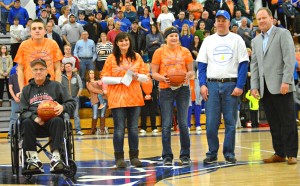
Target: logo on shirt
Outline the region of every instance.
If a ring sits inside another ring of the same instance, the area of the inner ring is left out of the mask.
[[[233,56],[233,49],[228,45],[220,45],[216,47],[213,52],[213,61],[217,64],[221,66],[227,65],[232,60]]]

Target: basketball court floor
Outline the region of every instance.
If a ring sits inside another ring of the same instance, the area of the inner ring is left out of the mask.
[[[222,146],[224,135],[224,129],[220,129],[219,133],[220,141],[219,155],[217,164],[206,166],[202,162],[208,149],[205,130],[200,135],[192,131],[190,136],[191,140],[191,158],[193,162],[190,167],[179,166],[179,153],[180,149],[179,136],[178,132],[172,132],[172,146],[174,157],[173,166],[163,166],[162,161],[160,157],[162,149],[161,140],[161,133],[155,136],[150,133],[144,136],[140,136],[139,144],[140,150],[140,157],[143,163],[143,168],[128,167],[125,169],[116,169],[114,166],[114,161],[112,139],[112,135],[102,136],[93,135],[75,136],[75,153],[78,170],[74,179],[67,178],[62,175],[53,175],[49,174],[49,161],[44,154],[40,154],[40,158],[44,164],[45,174],[33,176],[30,180],[26,180],[23,176],[18,176],[12,175],[10,155],[10,149],[9,140],[4,138],[0,139],[0,183],[9,185],[18,184],[57,185],[123,185],[127,186],[136,185],[145,185],[149,186],[153,185],[164,186],[180,185],[188,186],[197,185],[210,186],[270,186],[300,186],[300,162],[296,165],[287,165],[286,163],[264,164],[261,160],[272,155],[273,153],[270,133],[268,128],[261,128],[259,129],[238,129],[236,136],[236,144],[235,151],[238,162],[233,165],[225,163],[222,153]],[[125,158],[129,166],[127,136],[125,139]]]

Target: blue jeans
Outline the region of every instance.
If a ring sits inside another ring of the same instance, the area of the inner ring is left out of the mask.
[[[71,97],[76,101],[76,107],[73,114],[74,119],[74,123],[76,131],[76,132],[81,131],[80,121],[79,112],[79,98],[77,97],[73,97],[75,96]]]
[[[86,86],[85,74],[87,70],[95,70],[95,67],[92,59],[84,59],[80,58],[80,66],[79,73],[82,80],[83,86],[83,87],[87,87]]]
[[[9,129],[9,133],[8,133],[10,136],[11,132],[11,128],[12,124],[14,124],[17,120],[19,116],[18,115],[16,112],[20,111],[19,110],[20,103],[15,102],[12,98],[11,103],[11,111],[10,118]]]
[[[176,101],[177,113],[177,117],[178,123],[180,130],[180,141],[181,147],[180,154],[180,158],[184,156],[190,157],[190,139],[189,135],[187,122],[189,102],[190,96],[190,91],[188,86],[183,86],[175,90],[171,90],[170,88],[164,89],[160,89],[160,105],[161,109],[162,129],[162,143],[163,147],[162,156],[164,158],[168,156],[173,159],[173,155],[171,147],[171,135],[172,119],[173,113],[174,101]]]
[[[6,34],[6,25],[8,18],[9,12],[1,12],[1,25],[0,25],[2,30],[0,30],[1,33]]]
[[[217,157],[219,146],[218,131],[221,121],[221,114],[222,112],[225,122],[225,137],[223,145],[223,154],[225,158],[230,157],[230,158],[235,157],[234,148],[235,150],[235,141],[236,125],[238,105],[238,97],[234,96],[230,96],[236,86],[236,82],[228,82],[224,83],[216,82],[208,82],[207,84],[209,97],[205,104],[206,110],[206,123],[207,139],[209,147],[209,151],[206,154],[207,157]]]
[[[141,107],[123,107],[121,108],[117,108],[111,109],[112,114],[114,123],[114,132],[113,139],[114,151],[117,152],[124,152],[123,148],[124,146],[124,138],[125,128],[126,122],[127,124],[129,149],[134,151],[138,150],[138,142],[139,144],[138,137],[138,120],[140,113]]]
[[[101,117],[99,118],[104,118],[105,116],[106,110],[108,105],[107,100],[108,99],[103,99],[103,103],[102,104],[106,103],[104,107],[105,108],[99,109],[98,110],[99,104],[99,102],[93,105],[92,106],[92,112],[93,114],[92,119],[97,119],[99,115]]]

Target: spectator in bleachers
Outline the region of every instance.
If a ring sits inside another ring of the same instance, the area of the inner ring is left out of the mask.
[[[21,92],[24,86],[27,85],[33,74],[29,63],[36,59],[44,59],[46,62],[48,67],[46,72],[50,75],[50,79],[60,82],[61,80],[60,61],[63,57],[63,56],[56,42],[52,40],[43,37],[46,33],[46,29],[44,24],[41,20],[37,19],[31,23],[30,29],[31,39],[22,42],[19,48],[16,56],[14,61],[19,64],[18,71],[18,80]]]
[[[129,0],[125,0],[124,4],[125,6],[122,6],[120,10],[123,12],[125,12],[126,6],[126,3],[129,3],[130,5],[130,10],[134,12],[136,12],[136,10],[135,6],[133,6],[131,1]]]
[[[192,28],[191,26],[190,29],[191,34],[193,34],[194,35],[198,27],[197,28],[198,24],[198,21],[196,20],[194,20]]]
[[[79,13],[79,14],[78,18],[77,23],[81,24],[82,27],[87,24],[87,21],[85,19],[85,14],[86,13],[83,12]],[[76,16],[75,19],[76,21]]]
[[[188,14],[188,20],[187,20],[190,28],[194,26],[194,15],[192,14]],[[197,22],[198,24],[198,20],[196,20]]]
[[[236,34],[238,34],[238,30],[239,28],[238,24],[233,24],[231,27],[231,32],[232,32]]]
[[[51,15],[54,15],[56,17],[57,21],[61,15],[59,15],[61,14],[57,12],[55,7],[53,7],[55,6],[51,7]]]
[[[62,60],[62,64],[66,64],[68,62],[72,63],[72,66],[73,72],[78,73],[80,68],[80,64],[79,59],[75,56],[72,55],[71,50],[71,46],[69,45],[65,45],[64,48],[64,58]]]
[[[56,42],[61,50],[62,53],[63,51],[63,43],[60,36],[59,35],[59,34],[53,31],[54,23],[50,22],[49,21],[46,25],[46,31],[45,38],[48,38],[53,40],[56,41]]]
[[[284,28],[283,25],[282,25],[280,20],[279,20],[275,17],[273,17],[273,25],[277,27]]]
[[[204,5],[204,9],[209,13],[209,19],[215,20],[216,13],[220,8],[220,2],[217,0],[206,0]],[[223,4],[225,4],[224,2]]]
[[[8,21],[10,25],[13,25],[14,23],[14,19],[17,18],[19,19],[19,24],[23,26],[24,28],[26,24],[29,17],[28,13],[26,9],[22,7],[21,6],[20,0],[15,0],[14,5],[15,6],[11,7],[8,15]]]
[[[190,32],[190,30],[188,26],[189,25],[185,23],[184,25],[183,23],[181,34],[180,32],[179,38],[181,45],[182,46],[188,49],[189,49],[192,44],[193,40],[193,36]]]
[[[107,35],[108,39],[108,41],[111,41],[109,42],[114,43],[114,41],[118,33],[123,32],[119,29],[121,28],[121,23],[120,21],[116,21],[115,24],[115,25],[114,29],[110,30]]]
[[[151,10],[149,6],[147,4],[147,0],[141,0],[141,6],[138,6],[137,14],[137,18],[138,17],[144,16],[145,12],[144,11],[145,8],[147,8],[149,13],[151,12]]]
[[[48,16],[52,15],[51,14],[51,5],[49,4],[45,4],[45,8],[47,12]]]
[[[95,21],[95,17],[93,13],[89,14],[88,17],[87,24],[83,27],[85,31],[87,31],[89,35],[89,39],[93,40],[95,44],[97,43],[99,38],[100,38],[100,34],[104,31],[102,28],[102,27],[99,23]]]
[[[131,36],[132,42],[132,47],[135,52],[140,54],[142,56],[145,52],[146,48],[146,37],[144,33],[140,30],[139,29],[138,22],[137,20],[132,23],[132,28],[129,34]]]
[[[43,0],[38,0],[38,5],[36,7],[36,17],[40,17],[41,13],[42,10],[45,9],[45,4],[43,4]]]
[[[61,28],[68,23],[68,19],[69,19],[68,17],[70,13],[70,9],[69,6],[63,6],[61,9],[61,15],[58,20],[58,26]]]
[[[19,117],[17,112],[19,111],[20,99],[20,98],[16,96],[20,91],[18,83],[18,78],[17,73],[14,74],[9,76],[9,92],[12,98],[11,101],[11,110],[9,126],[8,137],[9,139],[11,135],[11,126],[17,121],[18,117]],[[17,72],[17,64],[15,68]]]
[[[97,43],[96,48],[97,58],[96,62],[96,66],[98,71],[101,72],[105,63],[106,60],[109,54],[111,54],[113,49],[113,44],[109,41],[107,40],[107,36],[105,32],[102,32],[100,36],[99,42]]]
[[[143,30],[143,31],[146,36],[149,32],[150,33],[151,28],[151,24],[153,24],[154,23],[151,16],[149,11],[151,10],[147,7],[146,6],[143,10],[144,12],[143,16],[140,16],[139,19],[140,29]]]
[[[194,60],[196,60],[196,59],[198,55],[198,53],[200,49],[202,43],[199,37],[200,36],[194,36],[193,41],[193,42],[189,48],[190,51]]]
[[[52,0],[43,0],[43,4],[48,5],[50,5],[52,2]],[[34,0],[34,2],[37,6],[38,4],[38,0]]]
[[[114,19],[115,18],[109,17],[108,18],[106,22],[107,22],[107,32],[109,32],[109,31],[114,29],[114,24],[115,26]]]
[[[44,23],[45,24],[47,24],[48,20],[48,15],[46,9],[45,9],[41,10],[41,12],[40,17],[37,18],[41,19]]]
[[[19,24],[19,20],[18,18],[14,18],[14,24],[10,26],[10,33],[11,39],[10,37],[11,48],[11,52],[10,50],[12,57],[12,59],[14,59],[18,49],[22,40],[21,39],[21,33],[24,29],[24,27],[23,26]]]
[[[162,10],[161,14],[158,16],[157,20],[156,20],[159,32],[164,33],[165,29],[171,26],[172,26],[172,25],[175,20],[174,15],[171,13],[169,11],[167,7],[168,6],[163,5],[161,8]]]
[[[278,19],[280,20],[284,28],[286,28],[286,24],[287,25],[285,18],[286,20],[285,16],[286,17],[282,7],[282,5],[284,1],[285,0],[275,0],[278,1],[276,5],[276,11]]]
[[[196,0],[192,0],[192,2],[188,4],[188,9],[186,9],[190,12],[188,13],[193,13],[194,17],[194,19],[199,20],[201,17],[201,15],[203,11],[203,7],[201,3]]]
[[[62,35],[63,39],[68,46],[69,44],[72,48],[72,53],[73,55],[74,48],[77,41],[79,40],[82,33],[84,31],[82,25],[78,23],[76,23],[75,15],[71,14],[69,17],[69,21],[64,27],[63,25],[62,31]]]
[[[239,25],[237,26],[240,27],[241,23],[243,17],[242,16],[241,10],[238,9],[237,11],[236,9],[235,16],[232,20],[231,18],[231,27],[235,24]],[[251,20],[247,18],[247,25],[251,30],[253,26],[253,24]]]
[[[8,87],[9,81],[9,75],[11,70],[13,66],[13,63],[12,56],[8,54],[7,46],[5,45],[0,45],[1,49],[0,54],[1,55],[0,58],[0,107],[2,107],[4,90],[4,85],[6,86],[7,94],[9,99],[11,99],[12,98],[10,93],[9,90],[9,85]]]
[[[102,13],[101,12],[97,12],[95,15],[95,21],[101,25],[102,29],[103,32],[107,33],[108,27],[107,29],[107,24],[106,20],[103,20],[102,17]]]
[[[202,42],[204,39],[205,26],[205,22],[201,21],[199,23],[199,29],[196,30],[194,34],[195,37],[197,35],[200,39]]]
[[[205,24],[205,30],[211,30],[213,28],[214,24],[214,20],[210,19],[209,17],[209,13],[206,11],[205,10],[202,14],[201,18],[198,22],[199,24],[202,20]]]
[[[190,0],[173,0],[173,5],[179,8],[179,11],[185,11],[187,12],[186,13],[188,12],[185,10],[187,10],[188,4],[192,1]]]
[[[63,9],[61,8],[68,5],[68,0],[53,0],[54,4],[54,6],[56,9],[58,13],[64,14],[61,9]]]
[[[78,16],[78,11],[77,0],[75,0],[75,2],[72,1],[74,0],[68,0],[68,5],[70,8],[70,13],[75,15],[76,19]]]
[[[184,24],[188,24],[189,26],[189,22],[185,19],[185,11],[180,11],[178,16],[178,20],[177,18],[173,23],[173,27],[174,25],[179,31],[180,33],[182,28],[182,27]]]
[[[125,11],[122,13],[124,13],[124,17],[128,19],[128,21],[129,19],[131,23],[137,19],[137,15],[136,12],[135,12],[130,9],[131,5],[129,2],[126,2],[125,5]]]
[[[25,30],[24,28],[23,31],[21,33],[21,40],[23,41],[29,39],[31,37],[30,32],[30,26],[32,22],[32,20],[33,19],[29,18],[26,24]]]
[[[124,17],[124,15],[123,11],[119,10],[116,19],[115,17],[115,22],[119,21],[121,24],[120,30],[123,32],[128,32],[130,30],[131,24],[130,20]]]
[[[246,17],[252,21],[253,19],[254,9],[254,5],[253,0],[239,0],[237,4],[238,8],[241,10],[242,16]]]
[[[95,69],[94,62],[96,60],[97,56],[96,51],[96,47],[94,41],[90,39],[88,39],[89,35],[87,31],[83,31],[81,35],[81,39],[78,41],[76,43],[74,51],[74,56],[78,57],[80,61],[80,68],[79,73],[84,85],[85,85],[85,76],[86,70],[93,70]]]
[[[234,1],[230,0],[226,0],[222,5],[221,9],[224,10],[226,10],[229,14],[230,12],[230,16],[232,20],[233,19],[235,15],[236,9],[237,11],[237,6]],[[239,0],[242,1],[244,0]]]
[[[172,13],[175,19],[178,19],[179,9],[179,8],[173,5],[173,0],[167,0],[167,6],[170,13]]]
[[[100,12],[102,15],[102,20],[103,20],[107,19],[108,15],[108,13],[103,4],[101,0],[98,0],[97,3],[96,9],[95,9],[93,13],[96,15],[96,14]]]
[[[14,4],[14,0],[0,0],[0,9],[1,7],[0,12],[1,13],[0,16],[1,16],[0,19],[0,33],[4,34],[5,36],[6,32],[6,24],[7,22],[10,9]]]
[[[294,24],[294,20],[297,15],[300,14],[291,3],[292,2],[288,0],[284,0],[284,4],[283,2],[282,7],[285,17],[286,15],[286,28],[289,30],[291,30]]]
[[[161,46],[164,42],[164,40],[162,34],[159,32],[156,24],[152,24],[154,25],[151,25],[151,30],[149,34],[147,34],[146,39],[146,48],[148,52],[149,61],[151,62],[152,60],[153,55],[156,50],[161,47]]]
[[[247,27],[247,19],[245,16],[243,19],[242,17],[241,25],[238,30],[237,32],[239,36],[240,35],[242,37],[245,42],[247,48],[251,48],[251,44],[252,36],[253,34],[251,29]]]
[[[54,17],[49,17],[48,20],[48,22],[52,22],[54,26],[53,29],[53,31],[57,33],[57,35],[58,33],[61,38],[62,39],[63,39],[62,36],[62,32],[61,28],[57,25],[55,21],[56,21],[58,20]]]

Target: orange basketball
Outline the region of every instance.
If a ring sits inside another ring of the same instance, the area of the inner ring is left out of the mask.
[[[38,107],[37,110],[38,115],[41,119],[41,120],[45,122],[52,118],[58,116],[55,114],[54,107],[58,105],[57,104],[55,101],[51,100],[45,100],[41,102]]]
[[[171,69],[167,71],[167,77],[169,78],[171,86],[179,86],[183,84],[185,80],[186,74],[187,73],[182,70],[178,69]]]

